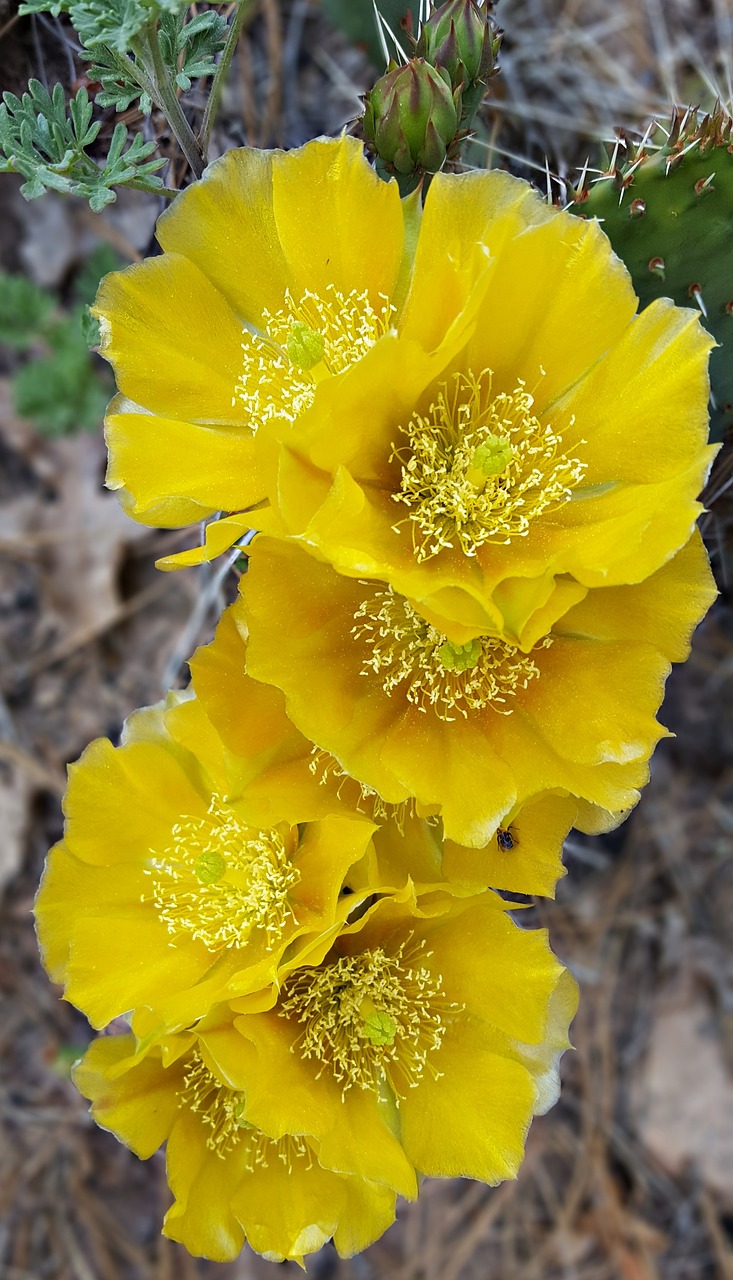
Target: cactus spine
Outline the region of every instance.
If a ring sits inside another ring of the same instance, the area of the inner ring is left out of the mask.
[[[652,125],[639,144],[621,134],[606,172],[590,185],[583,184],[575,194],[571,210],[582,217],[598,217],[615,250],[629,269],[642,306],[659,296],[670,296],[678,305],[699,307],[704,324],[719,345],[711,354],[711,437],[719,440],[733,431],[733,117],[720,105],[711,113],[703,116],[693,108],[675,110],[669,131]]]

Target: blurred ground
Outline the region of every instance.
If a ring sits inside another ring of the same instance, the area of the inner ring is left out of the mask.
[[[733,618],[727,580],[730,462],[723,459],[709,490],[715,503],[705,527],[721,585],[721,598],[698,633],[692,659],[671,680],[664,718],[678,736],[661,745],[642,804],[627,825],[605,841],[573,838],[566,847],[568,875],[554,904],[537,904],[533,912],[581,983],[582,998],[560,1104],[533,1127],[519,1182],[492,1189],[467,1182],[426,1184],[419,1204],[402,1208],[398,1224],[364,1255],[345,1264],[325,1249],[308,1269],[336,1280],[731,1280],[733,1273]],[[69,1066],[90,1037],[86,1021],[59,1000],[40,969],[29,912],[47,848],[60,834],[65,766],[99,733],[116,738],[124,716],[185,677],[185,658],[209,634],[223,597],[211,569],[160,576],[152,561],[186,536],[141,529],[127,521],[102,486],[104,457],[100,434],[45,440],[12,409],[8,378],[17,357],[0,350],[0,1280],[230,1280],[272,1276],[274,1267],[247,1254],[229,1268],[195,1261],[158,1235],[168,1196],[161,1159],[143,1164],[94,1126],[69,1081]],[[486,113],[485,134],[493,164],[506,152],[521,153],[525,172],[550,152],[555,169],[583,161],[595,133],[663,106],[674,86],[724,87],[732,18],[729,0],[674,0],[666,6],[627,0],[610,7],[591,0],[505,0],[498,14],[507,31],[502,99]],[[309,0],[263,2],[238,56],[216,145],[298,143],[321,131],[334,132],[353,114],[369,75],[366,59],[327,27]],[[96,220],[75,204],[49,199],[25,206],[11,179],[0,179],[0,267],[27,273],[62,298],[100,236],[129,261],[150,251],[156,201],[130,197]],[[45,23],[14,22],[15,5],[0,0],[0,80],[15,89],[28,74],[66,75],[68,52]]]

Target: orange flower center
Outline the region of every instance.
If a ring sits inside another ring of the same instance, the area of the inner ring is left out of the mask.
[[[458,1007],[441,1000],[442,981],[425,963],[430,957],[424,942],[413,946],[409,938],[391,955],[379,946],[356,955],[344,955],[318,968],[300,970],[285,981],[279,1010],[280,1016],[292,1018],[304,1028],[297,1045],[303,1058],[312,1058],[329,1068],[345,1094],[354,1085],[367,1089],[378,1088],[383,1079],[388,1079],[398,1098],[420,1081],[430,1056],[440,1049],[445,1032],[445,1016]]]
[[[297,300],[287,291],[284,307],[275,313],[264,311],[262,332],[244,331],[242,343],[243,367],[232,398],[233,407],[241,403],[253,430],[272,420],[295,421],[312,403],[316,386],[322,379],[342,372],[360,359],[389,328],[394,310],[386,297],[379,295],[379,306],[373,306],[367,292],[344,294],[330,285],[323,298],[307,290]]]
[[[504,715],[511,712],[510,700],[540,674],[540,669],[530,655],[496,637],[482,636],[462,645],[456,645],[418,614],[405,599],[388,586],[377,591],[357,609],[352,635],[366,643],[368,651],[361,675],[377,674],[387,695],[399,689],[409,701],[425,712],[431,708],[440,719],[448,721],[455,718],[455,712],[465,717],[488,706]],[[543,649],[552,643],[547,636],[536,648]]]
[[[457,374],[443,385],[425,413],[416,412],[402,430],[408,443],[393,447],[393,454],[402,464],[401,488],[392,498],[408,507],[416,556],[421,562],[448,548],[459,547],[464,554],[473,557],[484,543],[506,544],[516,537],[526,537],[534,520],[566,503],[587,469],[583,462],[562,452],[562,438],[532,413],[533,399],[521,381],[512,393],[493,393],[493,372],[485,369],[480,375]]]
[[[312,1155],[305,1139],[297,1135],[288,1135],[279,1140],[270,1139],[245,1119],[245,1094],[241,1091],[232,1090],[221,1082],[205,1064],[199,1052],[195,1050],[184,1071],[183,1088],[179,1092],[179,1104],[198,1114],[206,1127],[210,1129],[206,1142],[207,1147],[223,1159],[236,1145],[243,1144],[247,1147],[245,1167],[249,1173],[256,1167],[267,1168],[271,1159],[279,1159],[290,1170],[294,1162],[305,1160],[307,1169],[312,1165]]]
[[[171,844],[160,854],[154,852],[147,872],[153,879],[153,902],[160,918],[174,938],[197,939],[213,952],[244,945],[254,929],[264,930],[268,950],[276,945],[293,913],[289,898],[290,890],[300,881],[300,872],[292,864],[284,835],[276,829],[263,831],[244,826],[220,796],[213,795],[205,818],[183,816],[173,828]]]

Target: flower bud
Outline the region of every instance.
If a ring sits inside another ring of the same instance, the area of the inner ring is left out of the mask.
[[[423,25],[416,52],[432,65],[448,74],[452,88],[462,90],[462,123],[472,117],[480,104],[493,69],[499,42],[489,18],[490,5],[480,6],[476,0],[446,0]]]
[[[365,137],[386,169],[404,176],[438,172],[445,162],[446,156],[458,130],[460,115],[460,90],[453,92],[447,75],[420,58],[389,69],[366,97],[363,124]]]

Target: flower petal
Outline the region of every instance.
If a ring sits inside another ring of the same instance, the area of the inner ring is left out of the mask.
[[[244,1243],[244,1233],[230,1206],[232,1194],[244,1173],[241,1148],[237,1147],[222,1156],[206,1147],[206,1130],[200,1119],[183,1107],[168,1140],[166,1159],[168,1181],[176,1200],[164,1219],[163,1235],[184,1245],[190,1253],[220,1262],[230,1261],[238,1256]]]
[[[192,262],[176,253],[152,258],[104,277],[92,313],[101,321],[101,354],[112,363],[119,389],[130,400],[163,417],[199,423],[242,424],[242,412],[233,405],[233,392],[242,367],[242,327],[222,295]]]
[[[417,1086],[409,1091],[401,1105],[402,1141],[409,1158],[422,1174],[437,1177],[472,1177],[492,1185],[516,1176],[523,1158],[525,1137],[536,1099],[536,1090],[531,1074],[520,1063],[487,1051],[479,1037],[473,1044],[466,1019],[458,1030],[448,1030],[440,1051],[440,1078],[426,1071]]]
[[[108,488],[119,491],[124,509],[134,519],[161,527],[180,527],[206,518],[220,510],[242,510],[262,500],[265,495],[263,481],[258,469],[255,439],[247,426],[221,428],[145,414],[112,414],[106,418],[105,434],[110,454],[106,483]]]
[[[151,1056],[140,1061],[128,1071],[118,1072],[126,1059],[135,1056],[135,1037],[130,1035],[100,1038],[92,1042],[82,1059],[73,1070],[74,1083],[83,1096],[92,1102],[91,1112],[97,1124],[113,1133],[143,1160],[152,1156],[167,1138],[179,1115],[178,1099],[170,1077],[159,1060]]]
[[[515,815],[508,815],[503,822],[503,839],[508,845],[507,834],[511,843],[508,848],[502,847],[496,834],[483,849],[469,848],[447,840],[443,852],[443,872],[450,881],[510,891],[517,893],[554,897],[557,880],[566,873],[562,861],[562,845],[574,823],[578,802],[572,797],[544,793],[523,803]]]
[[[396,184],[382,182],[367,163],[361,143],[345,135],[338,139],[319,139],[287,153],[248,149],[232,150],[208,168],[202,182],[195,184],[163,215],[158,225],[158,238],[165,251],[185,254],[205,272],[241,318],[257,324],[266,309],[273,313],[282,307],[287,289],[299,297],[306,288],[322,295],[331,284],[344,293],[367,288],[373,297],[390,294],[396,282],[402,257],[403,219]]]

